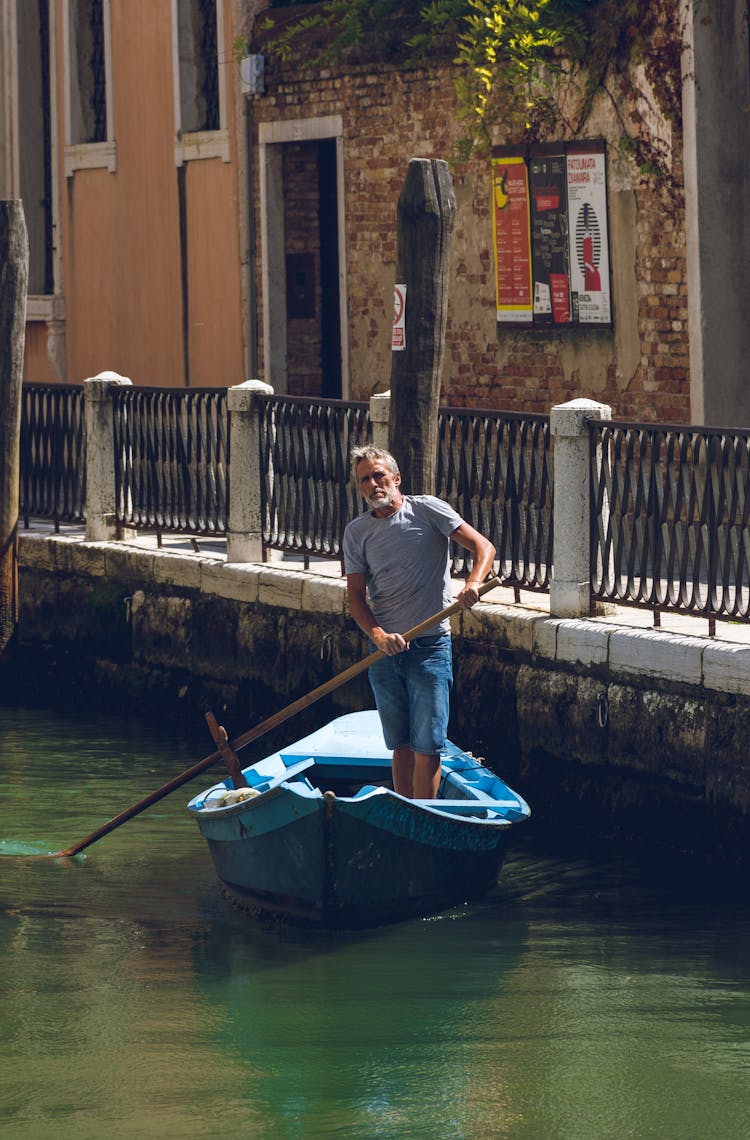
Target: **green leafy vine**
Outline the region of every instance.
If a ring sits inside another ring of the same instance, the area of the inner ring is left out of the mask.
[[[402,66],[419,66],[442,55],[458,64],[457,87],[464,131],[459,147],[461,158],[486,148],[495,139],[515,142],[578,137],[587,129],[597,99],[608,98],[622,129],[620,147],[633,161],[642,176],[675,187],[669,143],[659,125],[680,126],[682,41],[677,0],[479,0],[430,0],[412,3],[396,0],[325,0],[292,19],[293,0],[282,17],[274,10],[264,21],[267,48],[283,60],[303,56],[310,67],[336,59],[355,60],[398,57]]]

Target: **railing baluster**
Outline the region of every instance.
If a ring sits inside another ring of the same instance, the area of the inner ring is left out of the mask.
[[[226,393],[223,389],[194,389],[183,391],[146,388],[126,388],[117,392],[115,398],[117,521],[120,526],[195,535],[221,534],[226,531],[228,482],[226,478],[228,463],[228,439]]]
[[[592,576],[592,596],[595,600],[646,606],[657,612],[683,612],[712,619],[750,620],[750,432],[737,429],[634,424],[612,421],[591,421],[592,449],[600,439],[602,446],[601,486],[592,487],[593,500],[600,512],[605,495],[609,497],[608,525],[592,527],[592,565],[598,568]],[[608,558],[613,560],[612,576],[607,573]]]
[[[19,512],[27,526],[31,517],[50,519],[58,531],[60,523],[79,523],[84,520],[85,474],[85,436],[82,387],[25,383],[22,402],[19,501]]]
[[[467,522],[489,537],[497,549],[497,574],[505,584],[528,590],[548,590],[552,555],[552,485],[550,455],[549,417],[490,411],[470,411],[446,408],[439,413],[437,494],[451,503]],[[451,569],[455,574],[468,572],[469,564],[464,552],[455,550]]]

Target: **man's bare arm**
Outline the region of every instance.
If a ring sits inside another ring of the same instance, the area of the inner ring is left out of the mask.
[[[473,607],[479,599],[478,588],[486,578],[491,570],[496,552],[494,545],[479,532],[464,521],[451,535],[451,539],[467,550],[472,554],[473,564],[471,572],[457,598],[462,607],[469,609]]]

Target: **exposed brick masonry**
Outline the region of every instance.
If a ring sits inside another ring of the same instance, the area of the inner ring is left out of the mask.
[[[665,422],[689,421],[689,377],[684,222],[682,204],[644,185],[633,170],[630,185],[622,185],[621,159],[618,166],[619,188],[633,193],[636,205],[635,244],[623,266],[613,258],[613,275],[636,272],[638,300],[637,333],[641,356],[632,375],[623,375],[616,358],[616,333],[599,330],[540,331],[499,329],[496,323],[489,166],[487,159],[475,159],[452,169],[457,209],[441,401],[449,404],[545,413],[553,404],[583,395],[611,403],[614,416]],[[352,397],[362,399],[389,386],[392,289],[395,280],[397,203],[410,157],[451,158],[461,131],[452,66],[443,64],[432,70],[402,70],[384,63],[309,71],[291,64],[270,63],[266,96],[255,104],[256,122],[339,114],[343,119],[349,338]],[[287,212],[289,249],[302,231],[314,245],[316,229],[310,222],[304,190],[314,184],[301,146],[297,162],[288,164],[288,194],[299,209],[296,226],[293,210]],[[603,361],[594,392],[569,360],[571,347],[584,354],[595,345]],[[610,112],[607,135],[608,151],[615,154],[621,129]],[[303,335],[289,349],[314,357],[318,348]],[[315,365],[311,364],[298,384],[301,391],[315,389]],[[626,314],[614,312],[615,322],[623,322]],[[610,214],[613,209],[610,177]]]

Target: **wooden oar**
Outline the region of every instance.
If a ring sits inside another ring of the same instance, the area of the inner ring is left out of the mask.
[[[226,729],[218,724],[212,711],[205,713],[205,718],[212,736],[223,759],[228,772],[236,789],[247,787],[248,783],[242,771],[239,758],[229,742]]]
[[[386,655],[381,651],[376,651],[298,699],[187,769],[147,796],[108,821],[93,832],[67,849],[51,854],[47,858],[72,857],[139,814],[221,760],[225,749],[235,752],[269,732],[361,673]],[[406,641],[411,641],[463,608],[455,602],[402,635]],[[483,595],[500,584],[499,578],[492,578],[483,583],[478,589],[479,596]]]

